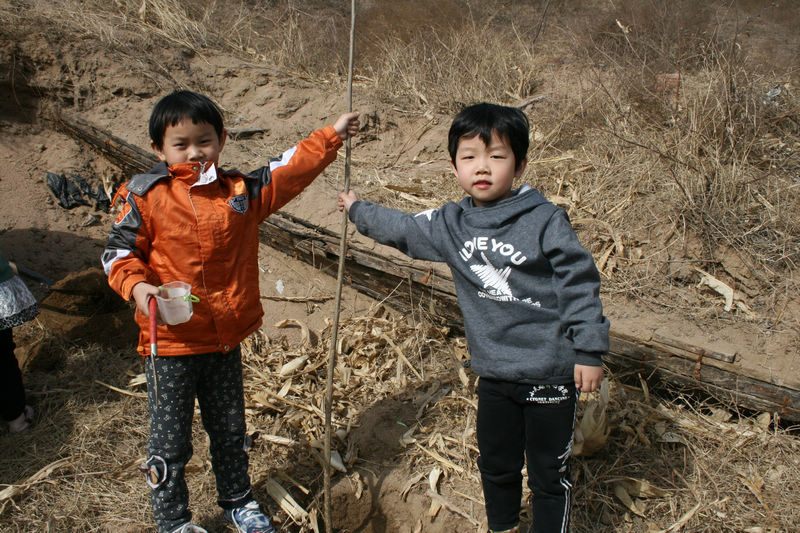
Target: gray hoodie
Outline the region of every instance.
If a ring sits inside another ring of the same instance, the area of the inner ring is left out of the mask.
[[[609,322],[603,314],[599,297],[600,279],[591,254],[581,246],[564,210],[550,203],[535,189],[524,186],[510,197],[489,206],[476,207],[470,197],[446,204],[440,209],[408,214],[367,202],[353,202],[348,215],[361,233],[381,243],[394,247],[413,258],[447,263],[451,269],[463,318],[473,369],[479,376],[513,382],[541,384],[564,384],[573,382],[574,364],[601,365],[601,355],[608,351]]]

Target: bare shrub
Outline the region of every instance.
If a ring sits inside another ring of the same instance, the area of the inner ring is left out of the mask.
[[[366,65],[367,75],[385,98],[449,113],[471,103],[487,101],[516,103],[534,93],[537,87],[536,76],[538,71],[531,46],[512,24],[499,22],[490,6],[452,0],[433,7],[421,2],[406,2],[387,10],[375,8],[367,13],[368,19],[365,48],[376,51]],[[411,24],[397,25],[396,20],[407,21]]]
[[[580,93],[572,91],[541,110],[550,126],[543,143],[532,146],[540,159],[561,159],[556,165],[535,165],[532,182],[547,192],[581,199],[569,205],[573,216],[602,217],[626,244],[628,252],[619,256],[611,249],[610,237],[587,233],[584,239],[595,254],[627,267],[607,280],[608,290],[629,292],[648,299],[673,284],[686,285],[696,282],[686,271],[677,272],[674,266],[690,258],[690,264],[730,276],[721,263],[724,256],[734,252],[749,269],[749,276],[770,287],[785,280],[780,272],[794,271],[800,258],[800,222],[796,214],[800,205],[800,192],[793,172],[799,164],[791,148],[798,140],[798,100],[790,85],[750,70],[748,52],[715,16],[708,7],[684,2],[672,7],[650,2],[626,2],[598,16],[600,21],[587,42],[578,37],[574,41],[588,62],[582,79],[589,82]],[[666,91],[658,85],[657,75],[674,71],[676,83]],[[678,298],[670,303],[690,310],[695,302]],[[637,238],[655,244],[650,252],[641,251]]]

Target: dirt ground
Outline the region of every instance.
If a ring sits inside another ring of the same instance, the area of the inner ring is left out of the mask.
[[[163,78],[143,76],[135,57],[127,64],[91,42],[67,42],[56,52],[47,43],[33,40],[0,43],[0,166],[0,248],[8,258],[57,282],[54,290],[28,279],[28,284],[42,303],[40,321],[17,331],[18,355],[28,373],[46,372],[54,363],[47,359],[53,345],[40,343],[42,330],[57,334],[77,349],[82,343],[99,343],[135,362],[131,307],[104,288],[99,259],[116,212],[96,209],[92,203],[69,209],[62,208],[45,182],[47,173],[80,175],[97,189],[105,178],[117,184],[125,179],[120,170],[87,145],[79,142],[57,126],[57,114],[76,116],[134,145],[148,150],[147,117],[156,100],[171,89]],[[210,94],[224,108],[229,129],[263,128],[263,133],[227,141],[220,166],[248,171],[286,150],[313,129],[331,124],[346,107],[342,80],[330,83],[295,76],[228,54],[205,50],[202,54],[177,47],[162,51],[156,61],[168,68],[172,82]],[[359,478],[342,477],[334,487],[334,499],[341,531],[412,533],[418,523],[433,532],[466,531],[465,519],[454,511],[429,518],[430,499],[421,491],[405,492],[416,470],[401,460],[398,440],[413,421],[424,385],[379,402],[361,416],[352,437],[364,459]],[[366,199],[391,200],[411,211],[437,206],[423,191],[446,188],[458,199],[444,146],[449,119],[445,114],[408,112],[374,95],[361,94],[356,79],[354,107],[362,112],[363,133],[353,141],[353,185]],[[763,379],[800,388],[799,300],[796,295],[780,295],[782,310],[778,327],[763,320],[742,320],[739,315],[690,316],[670,307],[668,290],[659,296],[661,307],[607,291],[602,294],[607,316],[617,331],[636,336],[661,335],[715,351],[737,354],[736,366]],[[321,332],[332,318],[336,283],[335,272],[324,272],[263,245],[260,250],[261,288],[265,310],[263,333],[272,342],[297,345],[302,330],[277,326],[290,318]],[[344,148],[339,158],[322,176],[283,211],[338,232],[342,221],[334,199],[343,182]],[[379,303],[349,287],[344,287],[342,321],[372,313]],[[726,267],[739,281],[750,279],[749,268],[732,257]],[[480,516],[479,492],[474,492],[467,514]],[[720,306],[724,300],[700,286],[695,291]],[[457,381],[448,364],[441,364],[439,379]],[[375,246],[356,235],[349,225],[349,238],[365,246]],[[117,525],[115,531],[140,531],[141,525]],[[136,370],[123,356],[115,369]],[[125,405],[144,418],[142,403]],[[354,500],[354,486],[361,483],[364,496]],[[645,244],[652,236],[644,233],[632,239]],[[308,298],[303,302],[280,301],[281,297]],[[747,37],[754,42],[769,36],[753,33]],[[309,476],[305,481],[319,484],[319,477]],[[538,119],[534,108],[530,113],[534,125]],[[210,524],[220,525],[217,519],[207,518]]]

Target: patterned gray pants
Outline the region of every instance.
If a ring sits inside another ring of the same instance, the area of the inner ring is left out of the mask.
[[[184,476],[184,469],[193,452],[191,441],[195,396],[199,403],[203,425],[209,436],[213,471],[215,475],[219,505],[226,509],[238,507],[252,499],[250,480],[248,474],[248,457],[245,447],[246,431],[242,376],[241,352],[239,347],[227,354],[215,353],[156,357],[158,403],[155,399],[150,357],[146,358],[146,370],[150,419],[150,436],[147,444],[150,457],[146,465],[150,467],[151,504],[159,533],[167,533],[192,519],[188,505],[188,491]]]

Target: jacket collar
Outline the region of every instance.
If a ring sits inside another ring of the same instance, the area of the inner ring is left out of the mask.
[[[142,196],[160,180],[172,176],[178,179],[186,181],[191,185],[201,185],[213,182],[217,176],[217,170],[216,165],[211,165],[206,171],[201,173],[201,169],[199,164],[182,163],[168,167],[164,161],[157,163],[148,173],[134,175],[126,187],[131,192],[138,196]]]
[[[190,187],[206,185],[216,181],[217,177],[217,169],[215,163],[202,162],[186,162],[169,166],[168,169],[173,179],[180,181]]]
[[[126,187],[131,192],[138,196],[142,196],[159,180],[170,176],[166,163],[161,161],[147,173],[134,175]]]

